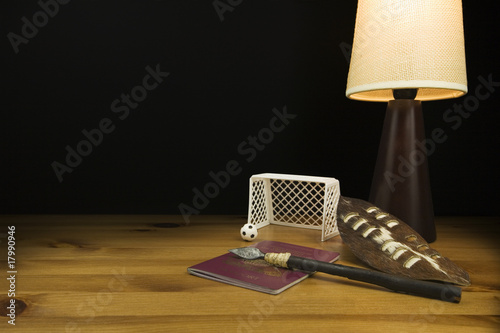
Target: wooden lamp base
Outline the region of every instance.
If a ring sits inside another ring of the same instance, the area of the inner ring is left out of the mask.
[[[426,241],[430,243],[436,240],[436,232],[428,169],[427,154],[425,147],[425,135],[421,102],[410,98],[403,98],[389,101],[386,113],[369,199],[370,202],[402,220],[422,236]]]

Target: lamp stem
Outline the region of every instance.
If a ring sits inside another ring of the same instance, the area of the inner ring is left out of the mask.
[[[406,223],[422,236],[429,243],[435,241],[436,237],[433,208],[428,169],[427,154],[425,146],[425,134],[421,102],[407,97],[389,101],[387,109],[369,198],[370,202],[400,219]]]

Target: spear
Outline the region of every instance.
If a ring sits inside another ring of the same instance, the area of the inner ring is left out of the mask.
[[[459,303],[461,298],[461,288],[447,284],[417,280],[370,270],[330,263],[299,257],[293,256],[289,253],[264,253],[257,248],[249,247],[245,247],[228,250],[232,253],[244,259],[248,260],[263,259],[267,262],[278,267],[290,269],[295,269],[312,272],[321,272],[333,275],[345,277],[352,280],[360,281],[381,286],[394,291],[419,296],[455,303]]]

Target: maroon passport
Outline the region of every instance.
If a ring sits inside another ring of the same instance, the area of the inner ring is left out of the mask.
[[[279,268],[269,264],[264,259],[252,260],[248,260],[242,259],[229,252],[225,254],[190,267],[187,269],[190,274],[225,283],[271,294],[277,294],[305,279],[315,272],[308,272]],[[266,240],[252,245],[249,247],[258,247],[263,253],[272,252],[289,252],[294,256],[302,257],[327,262],[332,262],[338,259],[339,253],[279,242]]]

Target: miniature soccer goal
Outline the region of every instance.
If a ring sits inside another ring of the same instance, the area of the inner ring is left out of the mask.
[[[279,174],[266,173],[254,175],[250,178],[250,188],[248,222],[259,228],[270,224],[274,224],[322,230],[321,240],[324,241],[339,234],[336,222],[337,207],[340,195],[339,181],[334,178]]]

